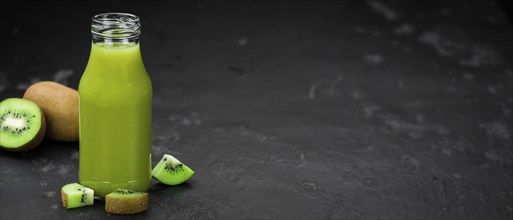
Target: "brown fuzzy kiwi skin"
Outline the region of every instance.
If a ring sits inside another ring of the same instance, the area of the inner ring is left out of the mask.
[[[61,189],[61,195],[64,209],[65,208],[67,208],[67,194],[63,191]]]
[[[33,101],[42,109],[47,121],[46,137],[53,140],[59,141],[70,142],[77,141],[79,137],[78,104],[79,100],[78,91],[58,83],[49,81],[43,81],[32,84],[24,93],[23,98]]]
[[[141,196],[133,197],[119,197],[106,195],[105,200],[105,212],[113,214],[134,214],[146,211],[148,209],[149,201],[148,195],[149,194],[145,193]]]
[[[40,109],[41,121],[41,126],[39,131],[35,137],[30,141],[23,145],[17,148],[5,148],[7,147],[2,148],[2,149],[13,152],[23,152],[28,151],[35,148],[40,144],[43,139],[45,135],[46,129],[46,123],[44,115],[42,111]]]

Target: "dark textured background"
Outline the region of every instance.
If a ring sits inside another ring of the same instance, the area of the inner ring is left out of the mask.
[[[94,14],[111,11],[130,12],[141,16],[143,28],[141,41],[143,58],[154,84],[153,157],[154,165],[164,153],[171,153],[195,170],[196,174],[188,183],[171,188],[155,183],[150,190],[150,210],[133,218],[162,219],[224,219],[228,218],[249,219],[413,219],[511,219],[513,210],[512,91],[513,65],[512,27],[503,9],[494,1],[398,1],[363,1],[287,2],[259,1],[122,3],[26,3],[2,8],[2,43],[0,53],[0,98],[19,97],[31,83],[42,80],[54,80],[76,89],[89,56],[90,44],[90,19]],[[78,143],[63,143],[44,141],[39,148],[25,153],[0,152],[0,218],[5,219],[17,218],[76,219],[105,218],[104,203],[97,200],[94,206],[70,210],[61,208],[60,189],[64,184],[78,181]]]

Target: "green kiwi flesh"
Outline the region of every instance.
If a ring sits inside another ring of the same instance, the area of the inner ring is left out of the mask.
[[[62,187],[61,192],[63,207],[68,209],[86,206],[95,204],[94,203],[94,190],[91,189],[81,185],[77,183],[71,183]]]
[[[162,183],[169,185],[177,185],[182,183],[190,179],[194,175],[194,171],[184,164],[179,161],[179,160],[168,154],[165,154],[158,164],[154,168],[152,171],[152,176]]]
[[[0,102],[0,148],[10,151],[27,151],[36,147],[42,140],[45,134],[46,126],[44,115],[38,105],[29,100],[17,98],[9,98]]]
[[[149,202],[149,198],[147,193],[134,191],[125,189],[118,189],[111,193],[106,195],[105,200],[105,212],[113,214],[133,214],[145,211],[148,209]]]

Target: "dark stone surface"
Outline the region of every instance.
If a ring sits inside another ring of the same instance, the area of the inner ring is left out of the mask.
[[[194,169],[197,174],[186,184],[169,188],[155,182],[150,191],[150,210],[132,217],[136,219],[248,219],[415,219],[511,219],[513,207],[512,94],[512,30],[504,11],[494,1],[403,1],[251,2],[182,2],[118,3],[39,3],[2,8],[12,13],[2,13],[2,39],[0,58],[0,98],[20,97],[27,86],[39,80],[56,80],[76,89],[88,58],[90,46],[89,22],[93,14],[109,11],[131,12],[140,16],[143,24],[142,49],[144,60],[154,84],[153,159],[154,165],[164,153],[171,153]],[[78,181],[78,144],[44,141],[39,148],[25,153],[0,152],[0,219],[22,218],[69,219],[107,218],[100,200],[94,206],[70,210],[61,208],[60,189],[64,184]]]

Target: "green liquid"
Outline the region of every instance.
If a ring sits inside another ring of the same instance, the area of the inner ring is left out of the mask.
[[[118,44],[105,45],[97,43],[92,45],[89,61],[79,84],[80,110],[80,148],[79,179],[81,184],[94,189],[96,196],[102,197],[118,188],[124,188],[144,192],[148,190],[151,180],[151,120],[152,88],[151,81],[144,66],[140,53],[139,44],[135,43],[122,45]]]

